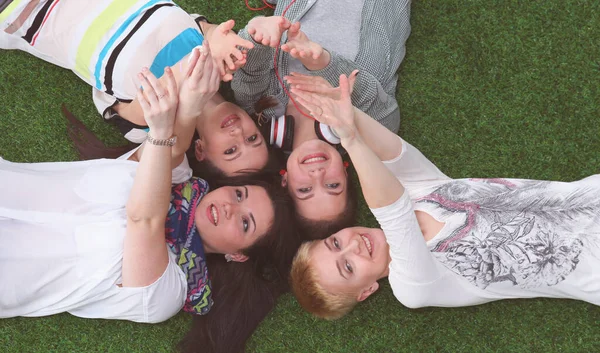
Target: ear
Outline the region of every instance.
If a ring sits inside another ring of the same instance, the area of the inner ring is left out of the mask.
[[[203,142],[200,138],[195,141],[194,153],[195,151],[195,156],[198,161],[200,161],[204,160],[206,156],[205,157]]]
[[[286,186],[287,188],[287,171],[283,170],[282,169],[281,178],[281,186],[285,188]]]
[[[228,254],[230,257],[232,261],[239,262],[244,262],[248,260],[249,258],[249,257],[243,254],[239,253],[235,253],[233,254]]]
[[[378,282],[374,282],[374,283],[360,293],[358,298],[356,300],[360,302],[363,301],[369,297],[372,294],[378,290],[379,286]]]

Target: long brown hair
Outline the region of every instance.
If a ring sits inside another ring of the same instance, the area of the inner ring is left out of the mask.
[[[259,324],[275,306],[279,296],[289,290],[288,281],[289,271],[293,257],[302,240],[294,218],[293,203],[289,199],[289,195],[279,184],[278,174],[270,172],[265,182],[266,174],[253,175],[252,179],[261,180],[257,182],[248,181],[247,176],[214,180],[212,187],[252,183],[264,187],[273,202],[276,213],[270,236],[262,242],[242,251],[251,258],[243,263],[226,263],[223,255],[214,254],[207,256],[207,265],[211,276],[214,304],[208,314],[203,316],[194,315],[191,329],[178,345],[179,350],[186,353],[200,352],[231,353],[243,352],[247,341]],[[63,106],[63,113],[68,121],[68,133],[82,159],[107,158],[115,158],[134,148],[133,144],[116,148],[108,148],[76,117]],[[283,207],[283,203],[288,203],[288,207]]]

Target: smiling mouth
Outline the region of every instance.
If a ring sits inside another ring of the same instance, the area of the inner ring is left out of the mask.
[[[303,164],[308,164],[319,163],[327,161],[328,159],[326,155],[322,153],[317,153],[319,154],[311,154],[303,158],[300,163]]]
[[[240,120],[239,116],[232,114],[224,119],[222,122],[221,127],[222,129],[227,128],[232,126]]]
[[[207,215],[210,221],[216,226],[217,226],[219,219],[219,213],[217,207],[213,204],[211,204],[207,209]]]
[[[372,240],[368,234],[362,234],[360,235],[365,244],[370,256],[371,255],[372,257],[373,247]]]

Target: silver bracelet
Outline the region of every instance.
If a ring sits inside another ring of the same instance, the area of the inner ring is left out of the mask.
[[[153,138],[148,132],[146,139],[146,141],[150,144],[158,146],[167,146],[171,147],[174,146],[177,140],[177,136],[173,136],[167,139],[157,139]]]

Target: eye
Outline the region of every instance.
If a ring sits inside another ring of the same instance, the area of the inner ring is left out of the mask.
[[[331,184],[326,184],[326,187],[330,189],[335,189],[339,187],[340,183],[329,183]]]
[[[351,265],[346,261],[345,265],[346,269],[349,273],[353,273],[353,269]]]
[[[253,135],[247,138],[246,141],[248,142],[252,142],[256,141],[258,137],[256,133],[255,135]]]
[[[300,188],[299,187],[298,192],[303,193],[309,193],[312,189],[312,187],[307,187],[303,188]]]
[[[229,155],[235,153],[237,151],[237,147],[233,147],[231,148],[230,148],[224,151],[225,156],[226,155]]]
[[[242,218],[242,224],[244,233],[245,232],[247,232],[249,227],[249,222],[246,218]]]
[[[242,200],[243,193],[239,190],[236,190],[235,193],[236,193],[236,197],[238,202],[241,202]]]
[[[333,244],[335,248],[340,249],[340,246],[338,240],[335,238],[333,238]]]

